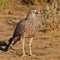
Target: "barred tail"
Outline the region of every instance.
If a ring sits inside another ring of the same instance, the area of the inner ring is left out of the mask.
[[[10,37],[9,42],[6,47],[5,50],[5,51],[9,51],[8,50],[13,40],[13,38],[11,38]]]

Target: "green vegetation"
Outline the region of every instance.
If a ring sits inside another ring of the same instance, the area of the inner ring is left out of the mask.
[[[9,7],[11,4],[11,0],[0,0],[0,7]]]
[[[40,3],[49,3],[56,2],[60,2],[60,0],[14,0],[17,1],[22,1],[22,3],[29,4],[35,5],[33,4],[37,2]],[[5,7],[9,7],[11,5],[12,1],[13,0],[0,0],[0,6]]]
[[[38,60],[42,60],[40,58],[36,57],[33,59]]]
[[[29,4],[29,3],[34,4],[35,2],[44,3],[51,3],[57,1],[55,2],[60,2],[60,0],[23,0],[23,2]]]
[[[35,1],[36,0],[22,0],[22,2],[28,4],[32,4],[33,5]]]

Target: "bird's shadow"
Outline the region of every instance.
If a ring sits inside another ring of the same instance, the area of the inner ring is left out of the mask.
[[[7,46],[7,43],[3,41],[0,41],[0,49],[1,51],[5,51],[5,48],[3,48]]]

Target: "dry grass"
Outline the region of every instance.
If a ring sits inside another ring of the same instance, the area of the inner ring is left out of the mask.
[[[35,54],[38,56],[34,57],[30,56],[24,57],[20,57],[19,53],[20,54],[22,54],[22,49],[21,42],[19,42],[14,46],[12,47],[16,50],[9,50],[8,52],[4,52],[0,50],[0,60],[60,60],[60,51],[59,53],[60,49],[60,9],[57,5],[53,3],[52,5],[46,4],[44,4],[40,6],[39,4],[34,6],[32,6],[33,7],[39,10],[40,10],[40,17],[41,23],[39,27],[39,31],[34,39],[32,46],[32,50],[33,54]],[[22,5],[18,3],[20,2],[16,3],[17,2],[14,3],[15,5],[11,7],[13,9],[7,9],[9,10],[4,9],[6,10],[1,10],[0,13],[1,13],[0,16],[0,41],[4,41],[8,43],[9,38],[12,36],[14,30],[16,25],[19,20],[19,19],[23,19],[26,15],[28,11],[31,7],[31,6],[28,6]],[[30,55],[27,53],[29,52],[28,43],[28,38],[26,41],[26,47],[25,45],[26,53],[26,54]],[[14,14],[9,14],[9,11],[13,13]]]

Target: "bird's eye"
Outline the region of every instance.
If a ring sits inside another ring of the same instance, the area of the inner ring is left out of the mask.
[[[35,13],[38,14],[38,12]]]

